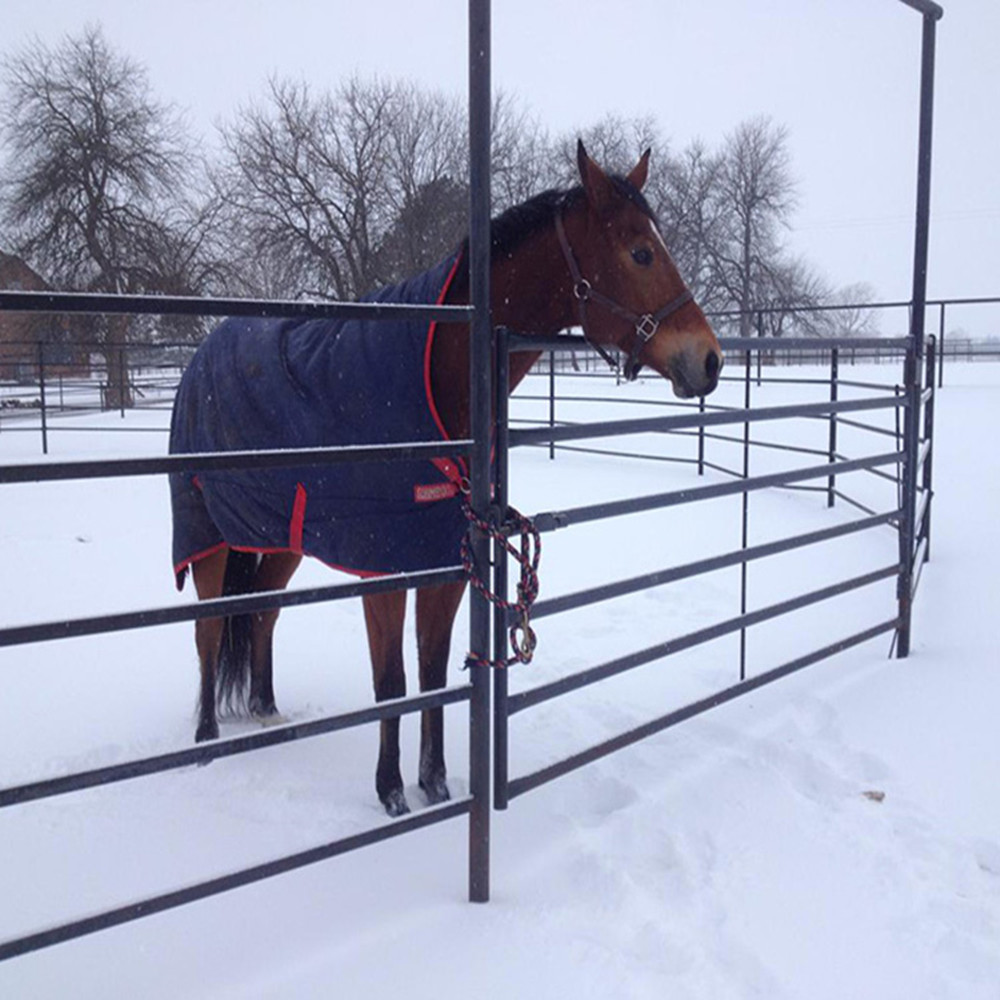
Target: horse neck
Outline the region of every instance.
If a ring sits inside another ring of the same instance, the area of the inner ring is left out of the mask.
[[[576,322],[572,296],[572,279],[561,251],[553,225],[532,236],[517,250],[491,264],[490,278],[492,322],[524,335],[552,336]],[[439,413],[451,438],[467,437],[469,433],[469,346],[468,327],[460,324],[439,324],[435,334],[431,363],[431,383]],[[510,364],[510,391],[514,390],[541,355],[539,351],[513,353]],[[469,299],[467,275],[461,269],[445,300],[449,304],[466,304]]]

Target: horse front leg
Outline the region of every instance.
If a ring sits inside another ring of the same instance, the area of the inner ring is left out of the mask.
[[[420,683],[422,692],[445,688],[447,681],[447,668],[454,620],[465,590],[465,581],[418,589],[417,594],[417,631]],[[422,714],[419,784],[431,806],[450,799],[444,754],[444,708],[426,709]]]
[[[216,687],[217,665],[225,623],[224,617],[197,619],[195,626],[195,634],[200,670],[200,689],[198,721],[195,737],[196,743],[218,738],[219,733],[216,710]],[[218,598],[222,595],[228,553],[228,549],[224,548],[195,562],[192,566],[192,575],[199,600]]]
[[[382,594],[364,596],[363,601],[373,673],[375,696],[377,702],[406,696],[406,683],[403,660],[403,627],[406,603],[406,590]],[[381,721],[380,727],[380,748],[376,776],[376,791],[388,814],[394,817],[410,812],[404,792],[400,768],[399,728],[401,720],[397,717]]]
[[[281,609],[274,608],[253,615],[251,621],[250,674],[250,693],[248,707],[251,714],[258,718],[269,718],[278,715],[273,686],[273,634]],[[262,557],[253,581],[253,591],[258,592],[285,589],[301,562],[303,556],[290,552],[266,554]]]

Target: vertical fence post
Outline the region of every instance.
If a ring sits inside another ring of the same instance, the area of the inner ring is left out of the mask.
[[[940,363],[935,337],[929,336],[926,346],[925,388],[929,395],[924,412],[923,440],[928,443],[928,452],[923,466],[922,489],[928,497],[922,523],[919,527],[920,536],[927,541],[924,550],[924,562],[929,561],[930,551],[932,492],[933,437],[934,431],[935,396],[935,369]]]
[[[945,319],[946,303],[942,301],[940,305],[939,324],[938,351],[938,388],[943,387],[943,376],[945,345]]]
[[[838,348],[834,347],[831,352],[830,393],[830,402],[836,402],[838,398],[839,370],[839,357]],[[829,419],[829,438],[828,457],[831,464],[836,461],[837,439],[837,412],[831,412]],[[828,508],[832,508],[835,503],[835,493],[836,477],[832,473],[828,478],[827,501]]]
[[[129,384],[128,371],[126,364],[125,350],[124,346],[119,346],[117,354],[117,366],[120,390],[119,407],[121,419],[124,419],[126,415],[126,398],[129,394]]]
[[[698,430],[698,476],[704,475],[705,441],[705,428],[703,424],[700,424]],[[705,396],[699,397],[699,413],[704,414],[706,410]]]
[[[497,392],[496,413],[495,476],[494,494],[496,507],[501,511],[506,511],[509,500],[509,330],[503,326],[495,331],[495,364]],[[494,762],[494,807],[499,810],[505,810],[509,804],[508,785],[508,671],[497,668],[494,672]],[[493,546],[494,578],[494,593],[503,601],[507,600],[508,582],[508,567],[507,554],[502,541],[495,540]],[[496,606],[493,613],[494,623],[493,657],[499,661],[508,655],[508,634],[507,611],[501,606]]]
[[[909,655],[911,637],[913,566],[916,526],[917,465],[919,456],[919,434],[921,391],[919,363],[923,355],[929,235],[931,161],[936,21],[943,14],[939,7],[923,12],[920,90],[917,189],[912,299],[910,313],[910,332],[905,374],[906,407],[904,417],[904,456],[902,482],[902,512],[899,535],[900,547],[900,572],[897,588],[900,624],[898,633],[897,656],[902,659]]]
[[[556,392],[555,359],[555,351],[549,351],[549,426],[552,430],[555,426]],[[549,446],[549,457],[552,461],[555,456],[555,442],[550,439]]]
[[[745,491],[742,494],[742,525],[741,544],[744,551],[748,546],[749,500],[749,492]],[[750,456],[750,424],[747,420],[743,426],[743,476],[745,480],[749,478]],[[746,362],[745,367],[744,402],[745,411],[749,411],[751,406],[751,373],[752,353],[748,350],[745,355]],[[748,565],[745,560],[741,565],[741,616],[747,613]],[[740,681],[746,680],[746,627],[740,629]],[[760,352],[758,349],[758,372]]]
[[[763,338],[763,311],[757,311],[755,318],[755,323],[758,339]],[[762,366],[763,350],[757,350],[757,384],[759,388],[762,384]]]
[[[38,341],[38,364],[40,399],[42,450],[43,454],[48,455],[47,416],[46,383],[44,342]]]
[[[471,423],[474,445],[471,460],[471,506],[478,517],[487,518],[490,488],[491,344],[489,227],[490,219],[490,118],[491,108],[490,57],[490,0],[469,0],[470,247],[469,252],[470,292],[475,315],[470,326],[470,391],[472,403]],[[490,667],[472,663],[469,667],[472,689],[470,712],[470,789],[472,798],[469,832],[469,899],[473,902],[487,902],[490,897]],[[491,648],[490,605],[475,588],[470,588],[470,649],[485,652]],[[471,548],[474,562],[483,572],[490,562],[489,541],[479,529],[472,529]]]

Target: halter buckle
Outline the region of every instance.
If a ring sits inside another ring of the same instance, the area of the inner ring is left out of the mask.
[[[586,278],[581,278],[574,283],[573,293],[576,298],[581,301],[586,301],[590,299],[592,291],[592,285]]]
[[[650,314],[644,314],[638,321],[635,326],[637,336],[644,342],[650,341],[657,331],[660,321]]]

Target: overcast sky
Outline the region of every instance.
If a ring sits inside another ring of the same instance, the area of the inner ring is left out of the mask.
[[[607,113],[655,116],[676,148],[699,136],[712,145],[747,117],[765,113],[789,128],[793,171],[798,180],[799,204],[789,242],[836,285],[867,281],[881,299],[909,299],[911,288],[921,16],[894,0],[493,0],[493,83],[516,94],[554,134],[587,125]],[[113,46],[145,65],[158,98],[186,108],[191,125],[205,136],[241,102],[260,94],[269,74],[303,78],[316,88],[333,87],[352,72],[414,79],[435,89],[466,94],[466,0],[170,0],[4,0],[0,53],[14,52],[35,35],[50,44],[90,23],[100,23]],[[1000,0],[950,0],[939,23],[929,293],[932,297],[1000,295]],[[953,321],[978,328],[984,315],[967,310]],[[1000,307],[995,307],[989,332],[1000,333]]]

